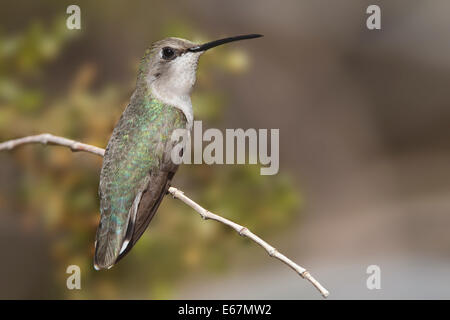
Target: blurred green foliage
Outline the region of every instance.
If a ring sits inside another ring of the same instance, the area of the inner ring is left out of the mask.
[[[57,270],[64,270],[70,264],[79,264],[83,273],[83,291],[65,290],[66,272],[55,272],[55,286],[59,288],[57,297],[76,298],[171,298],[180,279],[198,272],[224,272],[235,250],[249,243],[221,224],[201,221],[195,212],[180,202],[167,197],[149,228],[130,254],[115,267],[108,271],[96,272],[92,265],[95,232],[99,218],[97,189],[101,159],[93,155],[74,153],[59,147],[27,146],[11,153],[23,172],[18,178],[18,188],[9,202],[13,202],[20,213],[24,231],[42,227],[51,239],[50,253]],[[0,141],[37,133],[48,132],[95,145],[104,147],[115,124],[126,105],[135,83],[125,87],[111,81],[96,83],[98,68],[94,62],[77,61],[76,73],[66,75],[67,89],[57,94],[43,84],[46,72],[56,60],[68,53],[65,49],[77,33],[65,29],[65,20],[58,18],[52,22],[31,24],[15,35],[0,33]],[[207,208],[248,227],[263,237],[275,233],[291,223],[301,204],[299,195],[287,175],[280,174],[269,177],[259,175],[259,165],[212,166],[204,165],[181,166],[173,185],[181,186],[188,195]],[[202,58],[193,99],[195,117],[210,125],[220,123],[227,100],[226,95],[214,82],[214,72],[226,72],[234,76],[247,71],[250,64],[249,57],[241,50],[223,47]],[[157,39],[170,35],[175,35],[199,41],[205,39],[183,23],[175,22],[167,26]],[[137,59],[132,63],[135,73],[138,63]]]

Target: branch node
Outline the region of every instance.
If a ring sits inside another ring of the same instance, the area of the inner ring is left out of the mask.
[[[241,236],[245,236],[244,232],[245,233],[249,231],[250,230],[246,227],[242,227],[239,232],[240,237]]]
[[[48,133],[45,133],[39,136],[42,138],[44,144],[48,144],[49,140],[51,139],[52,135]]]
[[[201,216],[203,220],[208,220],[209,218],[209,214],[210,216],[211,212],[207,210],[206,209],[204,213],[200,213],[200,217]]]
[[[271,247],[268,251],[269,256],[274,257],[277,253],[277,249],[272,247],[272,249]]]

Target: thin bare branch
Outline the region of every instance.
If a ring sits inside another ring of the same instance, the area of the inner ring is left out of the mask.
[[[240,235],[248,238],[255,242],[267,251],[269,255],[283,262],[291,268],[302,277],[312,283],[316,289],[320,292],[322,296],[326,298],[329,294],[328,290],[323,287],[308,271],[291,260],[279,252],[273,247],[250,231],[249,229],[234,222],[211,212],[207,210],[189,198],[181,191],[171,186],[168,191],[173,197],[180,200],[200,214],[203,219],[209,219],[217,221],[234,229]],[[48,134],[39,134],[41,135],[30,136],[0,143],[0,151],[5,150],[10,150],[22,145],[27,144],[38,143],[46,145],[58,145],[67,147],[74,151],[82,151],[95,154],[100,156],[104,155],[105,150],[94,146],[85,144],[69,139]]]
[[[81,143],[76,141],[61,137],[56,136],[46,133],[43,134],[35,135],[13,140],[5,141],[7,142],[0,143],[0,151],[5,150],[10,150],[22,145],[27,144],[32,144],[34,143],[48,145],[57,145],[64,146],[70,148],[73,152],[82,151],[92,153],[103,157],[105,150],[91,145]]]
[[[217,221],[226,225],[232,228],[240,235],[248,238],[255,242],[267,251],[269,255],[281,261],[290,267],[301,276],[311,282],[324,297],[328,297],[329,293],[308,271],[291,260],[279,252],[273,247],[253,233],[249,229],[223,217],[213,213],[207,210],[186,196],[185,196],[183,192],[171,186],[168,191],[175,198],[180,200],[198,212],[203,219],[209,219]]]

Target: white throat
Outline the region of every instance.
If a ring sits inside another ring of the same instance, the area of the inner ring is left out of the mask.
[[[152,94],[156,99],[166,104],[177,108],[181,110],[185,116],[187,121],[187,128],[189,131],[192,127],[194,118],[192,105],[191,100],[189,94],[183,95],[179,95],[171,93],[169,89],[164,89],[157,85],[153,82],[150,86]]]
[[[198,60],[202,52],[198,53],[188,52],[163,65],[160,70],[153,74],[149,74],[147,81],[153,95],[157,99],[164,103],[175,107],[181,110],[184,114],[187,120],[187,127],[189,130],[192,128],[194,116],[190,96],[191,91],[195,83]]]

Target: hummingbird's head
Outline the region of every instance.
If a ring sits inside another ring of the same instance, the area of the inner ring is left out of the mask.
[[[262,35],[251,34],[217,40],[199,45],[187,40],[179,38],[169,38],[156,42],[147,50],[143,60],[143,66],[146,82],[155,94],[164,96],[169,95],[185,96],[190,94],[196,79],[196,73],[199,57],[207,50],[222,44],[234,41],[259,37]]]
[[[152,93],[163,98],[166,96],[189,96],[195,82],[197,65],[200,55],[204,52],[192,52],[188,50],[197,45],[185,39],[175,38],[167,38],[153,44],[147,51],[144,64],[147,64],[147,71],[145,76],[147,84],[151,89]]]
[[[199,45],[184,39],[171,37],[154,43],[147,51],[141,63],[138,83],[145,85],[145,87],[150,89],[151,94],[160,101],[179,108],[183,110],[189,122],[193,120],[192,107],[190,103],[190,94],[196,79],[196,72],[199,58],[206,50],[229,42],[260,37],[261,35],[251,34],[217,40]]]

